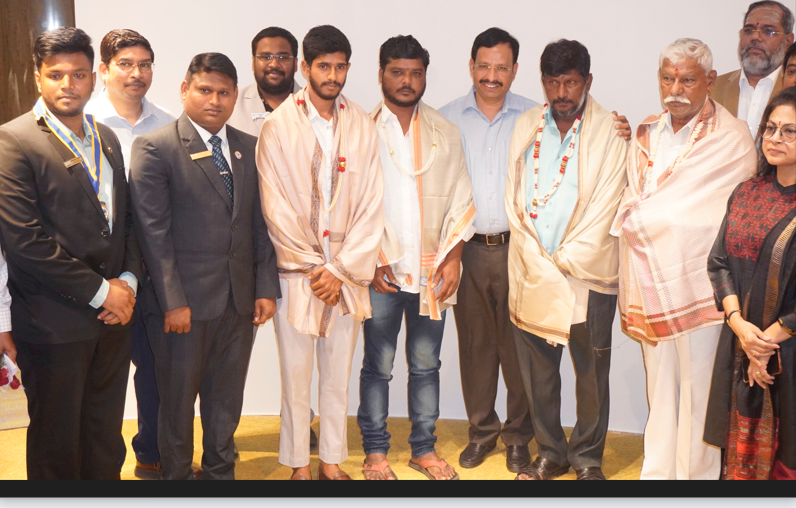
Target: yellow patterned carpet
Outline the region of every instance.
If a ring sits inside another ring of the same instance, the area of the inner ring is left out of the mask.
[[[234,438],[242,458],[236,468],[236,479],[288,479],[292,469],[280,465],[277,461],[279,430],[279,416],[244,416]],[[505,448],[501,443],[477,469],[458,468],[458,456],[468,443],[467,422],[458,420],[439,420],[437,424],[437,451],[456,468],[462,479],[498,479],[511,480],[516,476],[505,468]],[[604,472],[609,479],[639,479],[642,460],[642,435],[609,432],[603,465]],[[25,453],[26,428],[0,431],[0,479],[26,479]],[[389,457],[393,469],[400,479],[425,479],[421,474],[409,468],[410,449],[407,441],[410,430],[409,420],[405,418],[389,418],[388,423],[392,446]],[[364,458],[359,431],[355,417],[348,417],[348,430],[349,458],[342,466],[355,480],[362,479],[361,465]],[[135,459],[129,444],[137,428],[136,420],[126,420],[122,429],[128,446],[128,455],[121,474],[122,479],[136,479],[133,474]],[[195,422],[195,463],[201,463],[201,425],[198,417]],[[317,469],[318,459],[314,452],[311,459],[313,475]],[[575,474],[571,469],[569,474],[560,479],[575,479]],[[530,449],[535,457],[536,444],[532,441]],[[312,426],[318,433],[318,418]]]

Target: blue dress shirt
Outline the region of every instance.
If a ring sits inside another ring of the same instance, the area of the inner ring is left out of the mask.
[[[546,122],[540,146],[538,188],[539,204],[537,208],[537,218],[532,221],[542,244],[551,256],[560,244],[575,207],[578,196],[578,155],[580,132],[575,137],[575,149],[573,154],[568,160],[564,176],[559,186],[550,198],[546,205],[542,206],[542,198],[550,192],[559,174],[562,159],[567,153],[572,136],[571,128],[562,142],[557,125],[548,108],[545,114]],[[534,194],[534,169],[533,144],[526,153],[526,189],[527,211],[531,213]]]
[[[509,152],[509,144],[516,120],[521,114],[538,105],[533,101],[508,91],[502,109],[491,122],[479,109],[475,99],[475,87],[473,86],[468,94],[453,101],[437,111],[459,128],[466,157],[466,163],[473,187],[473,199],[477,212],[474,225],[478,234],[493,234],[510,231],[504,203],[505,185],[507,175]]]

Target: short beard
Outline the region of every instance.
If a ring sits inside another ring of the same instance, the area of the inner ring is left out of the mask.
[[[308,80],[311,87],[316,95],[323,100],[331,101],[337,98],[341,92],[345,84],[345,80],[342,83],[338,82],[332,82],[339,85],[339,90],[336,94],[332,95],[327,95],[322,92],[320,88],[325,84],[330,83],[329,81],[325,81],[320,84],[316,83],[314,79],[310,76]]]
[[[588,94],[585,90],[578,104],[574,106],[570,109],[563,112],[558,111],[554,106],[556,101],[560,101],[560,99],[556,99],[550,102],[551,106],[551,112],[554,118],[560,119],[561,118],[567,118],[572,117],[579,113],[583,108],[585,104]]]
[[[65,109],[57,107],[56,105],[51,103],[42,97],[42,99],[50,112],[57,116],[62,117],[71,117],[82,116],[84,108],[86,103],[84,102],[78,106],[70,109]]]
[[[738,57],[745,74],[755,76],[766,76],[782,65],[788,45],[785,39],[782,44],[771,53],[761,46],[750,43],[745,47],[738,46]],[[763,51],[764,55],[756,58],[750,57],[746,52],[751,48],[755,48]]]
[[[267,94],[276,96],[293,92],[295,76],[293,72],[283,73],[283,78],[278,84],[271,84],[267,79],[267,73],[263,74],[262,78],[257,77],[257,87],[263,92]]]
[[[407,101],[403,101],[398,99],[393,95],[388,92],[383,83],[382,84],[382,90],[385,100],[399,107],[405,107],[403,108],[413,107],[418,104],[425,92],[426,88],[425,83],[422,90],[417,94],[413,100]],[[396,92],[400,91],[403,87],[396,90]]]

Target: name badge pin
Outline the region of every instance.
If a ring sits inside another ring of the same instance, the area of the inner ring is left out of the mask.
[[[241,159],[242,158],[242,154],[238,151],[235,152],[235,156],[237,159]]]
[[[212,156],[212,152],[209,150],[205,151],[192,154],[190,154],[191,159],[194,160]]]
[[[83,159],[79,156],[64,162],[65,168],[69,168],[78,164],[82,163]]]

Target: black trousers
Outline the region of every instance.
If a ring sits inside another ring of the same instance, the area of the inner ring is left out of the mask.
[[[155,357],[155,374],[160,403],[158,418],[158,443],[164,479],[189,479],[192,474],[191,466],[194,449],[194,405],[198,394],[200,401],[200,408],[203,433],[203,452],[202,459],[203,479],[234,479],[234,448],[233,435],[239,424],[246,376],[254,341],[253,314],[242,316],[237,313],[231,294],[226,310],[220,317],[206,321],[192,321],[190,332],[181,334],[163,332],[164,316],[151,314],[144,320]]]
[[[27,474],[29,480],[118,479],[118,453],[131,355],[131,333],[129,328],[105,331],[99,338],[67,344],[33,344],[17,339],[18,360],[28,401],[28,411],[31,421],[27,433]]]
[[[616,308],[617,296],[600,294],[590,290],[586,322],[571,326],[568,348],[573,362],[576,377],[577,421],[568,443],[560,421],[561,390],[560,363],[564,349],[561,345],[554,347],[538,336],[522,331],[516,343],[520,369],[531,409],[531,413],[540,456],[551,460],[560,465],[571,464],[576,470],[588,467],[601,467],[609,416],[609,378],[611,351],[611,330]]]
[[[458,302],[453,308],[458,333],[459,355],[463,396],[469,423],[469,442],[490,446],[495,445],[499,435],[506,446],[526,446],[535,435],[515,349],[515,336],[521,332],[511,323],[508,304],[509,289],[508,272],[508,243],[492,246],[473,241],[465,243],[462,258],[463,269],[457,298]],[[502,427],[495,408],[499,376],[501,369],[507,390],[507,418]]]

